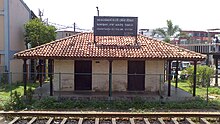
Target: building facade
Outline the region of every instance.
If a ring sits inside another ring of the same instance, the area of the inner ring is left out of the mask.
[[[109,61],[107,60],[54,60],[54,74],[55,72],[54,81],[54,91],[73,91],[86,90],[98,92],[101,91],[109,91]],[[139,61],[131,60],[113,60],[112,63],[112,91],[136,91],[157,92],[164,90],[162,81],[163,83],[164,70],[165,60],[137,60]],[[92,75],[83,75],[78,68],[79,66],[83,66],[91,69],[86,72]],[[135,69],[135,68],[139,68],[137,72]],[[57,75],[61,72],[61,76]],[[135,73],[130,72],[132,71],[136,71]],[[89,79],[85,81],[86,77]],[[83,85],[87,83],[89,85]],[[59,83],[60,80],[60,85]]]
[[[187,34],[185,35],[188,35],[188,37],[181,37],[173,42],[173,43],[178,44],[208,44],[206,43],[211,42],[213,41],[217,34],[218,36],[220,33],[220,32],[216,32],[210,31],[211,32],[205,31],[192,31],[194,30],[190,31],[184,30],[180,32]],[[210,37],[210,41],[209,41],[209,37]]]
[[[24,24],[30,20],[31,18],[35,17],[33,13],[23,1],[24,0],[0,0],[0,72],[4,72],[5,71],[14,73],[12,77],[13,82],[14,81],[20,81],[22,78],[22,74],[18,74],[23,71],[22,61],[13,58],[13,54],[19,51],[26,49],[24,41]]]

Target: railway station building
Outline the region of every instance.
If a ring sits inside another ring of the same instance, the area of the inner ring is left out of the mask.
[[[175,60],[194,61],[194,72],[195,74],[197,61],[204,60],[206,56],[183,48],[148,37],[141,35],[137,35],[137,37],[125,36],[96,36],[96,39],[93,33],[81,33],[64,38],[33,48],[16,53],[14,57],[18,59],[23,59],[24,66],[24,85],[26,85],[26,61],[30,59],[35,59],[48,60],[50,83],[50,96],[57,92],[71,92],[71,94],[87,91],[92,92],[107,92],[111,98],[113,92],[138,92],[155,93],[164,92],[165,79],[168,78],[168,92],[166,93],[169,97],[170,95],[171,82],[169,76],[171,73],[171,61]],[[196,82],[196,74],[194,78],[193,96],[195,96]],[[170,68],[167,73],[165,68]]]

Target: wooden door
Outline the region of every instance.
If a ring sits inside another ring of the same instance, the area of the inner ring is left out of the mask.
[[[145,61],[128,61],[128,91],[144,91],[145,89]]]
[[[91,90],[92,88],[92,61],[82,61],[77,60],[74,65],[75,71],[74,70],[75,74],[74,82],[75,86],[75,90]]]

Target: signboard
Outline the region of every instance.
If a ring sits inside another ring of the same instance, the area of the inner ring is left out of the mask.
[[[94,19],[94,35],[97,36],[137,36],[137,24],[138,18],[136,17],[120,17],[102,16],[95,16]]]

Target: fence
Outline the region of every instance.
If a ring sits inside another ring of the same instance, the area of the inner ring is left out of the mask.
[[[60,97],[64,97],[81,98],[85,97],[90,99],[94,98],[107,99],[110,97],[114,99],[120,99],[133,98],[140,97],[149,100],[160,101],[165,99],[173,101],[193,99],[192,94],[192,86],[189,82],[189,76],[184,80],[179,77],[178,88],[175,88],[175,77],[177,77],[173,75],[155,74],[120,74],[115,73],[111,74],[105,73],[53,73],[53,83],[51,87],[49,78],[49,74],[44,74],[42,87],[40,87],[39,75],[41,75],[40,73],[36,73],[36,82],[28,80],[27,83],[27,90],[30,86],[34,90],[34,94],[37,98],[41,98],[45,96],[50,96],[50,90],[52,87],[53,96],[60,98]],[[23,89],[24,83],[22,82],[23,78],[23,73],[6,73],[0,73],[0,86],[2,92],[6,91],[10,93],[17,91],[23,94],[24,88]],[[209,93],[213,94],[212,87],[213,89],[215,75],[205,80],[198,79],[196,84],[202,84],[201,88],[197,88],[196,93],[207,100],[211,97]],[[166,80],[169,76],[172,80],[172,84],[170,92],[171,92],[171,96],[168,98],[169,86]],[[200,92],[204,92],[201,95]],[[9,78],[12,80],[7,80]]]

